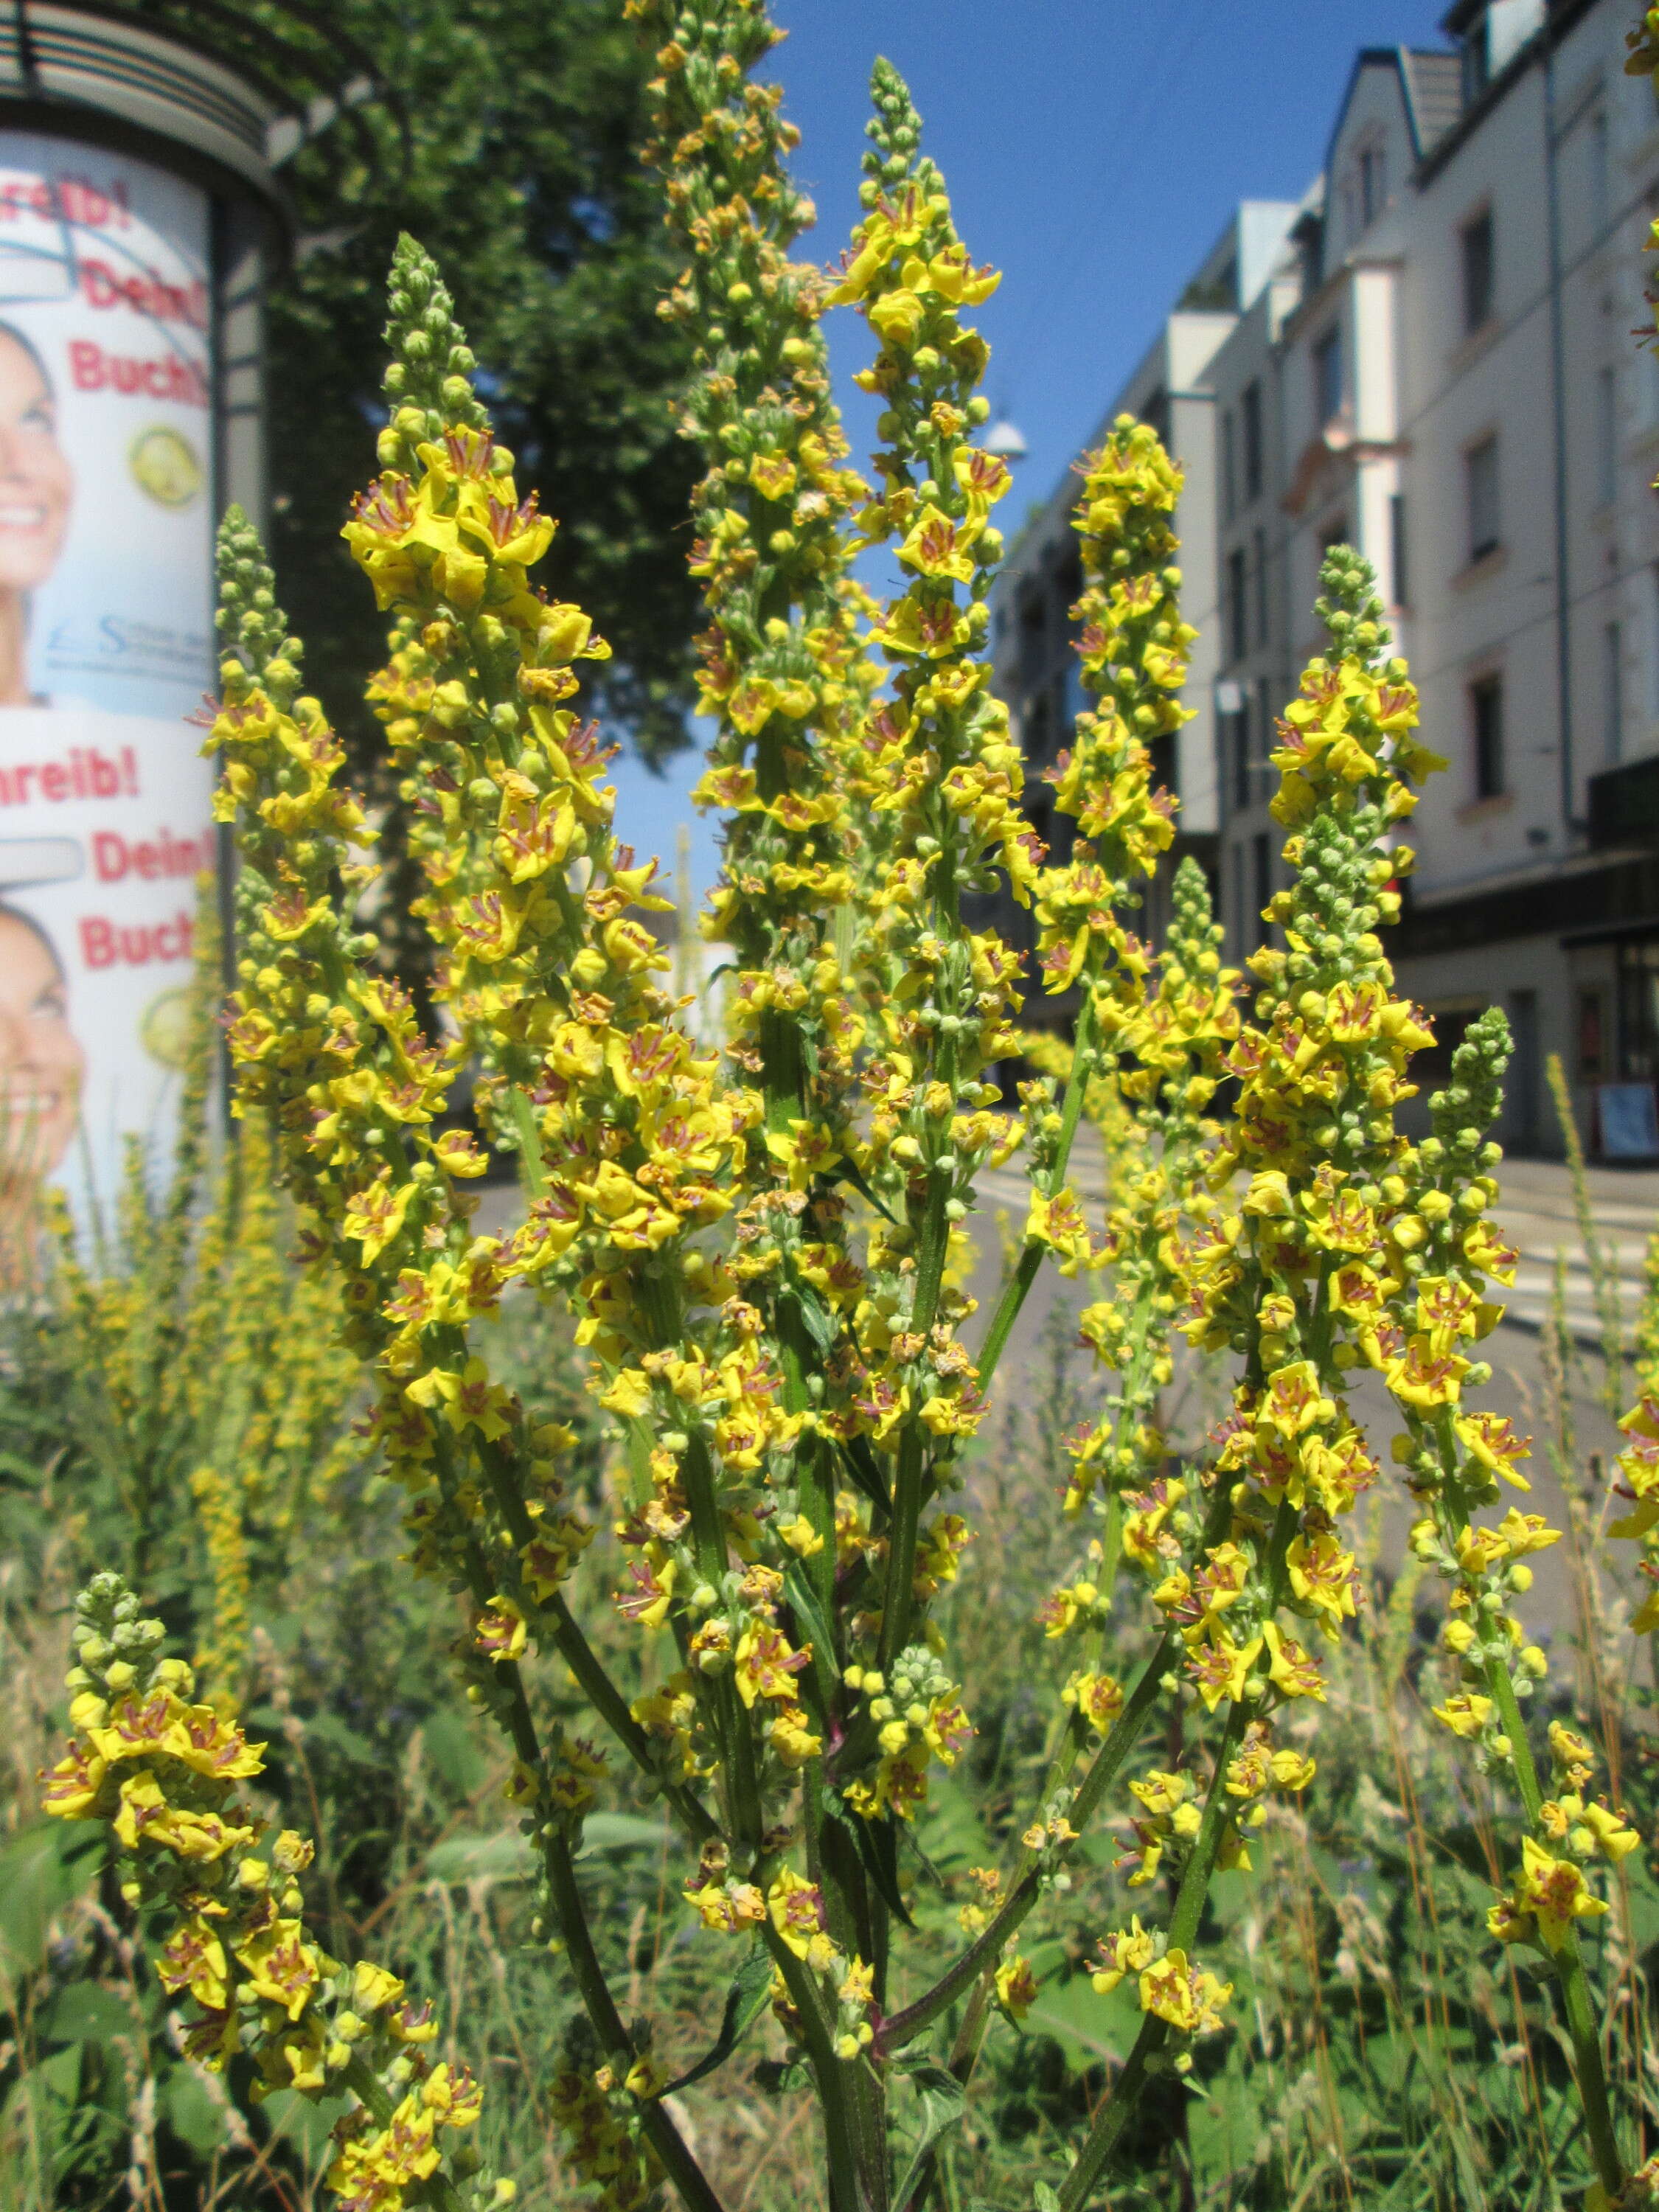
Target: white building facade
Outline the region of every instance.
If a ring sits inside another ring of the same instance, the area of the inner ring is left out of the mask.
[[[1659,465],[1659,361],[1643,344],[1645,236],[1659,209],[1659,114],[1650,83],[1622,73],[1631,9],[1620,0],[1460,0],[1447,16],[1445,52],[1362,51],[1331,137],[1325,172],[1299,210],[1283,210],[1282,242],[1211,348],[1191,389],[1206,395],[1207,453],[1190,472],[1181,518],[1188,611],[1209,641],[1194,672],[1188,744],[1212,749],[1207,776],[1180,755],[1181,795],[1198,799],[1232,959],[1268,939],[1261,908],[1282,879],[1282,832],[1267,814],[1273,725],[1322,634],[1312,610],[1324,548],[1346,541],[1369,558],[1422,696],[1424,738],[1449,760],[1403,835],[1419,855],[1391,951],[1403,986],[1434,1015],[1442,1066],[1474,1012],[1503,1004],[1516,1038],[1503,1138],[1516,1151],[1559,1150],[1544,1083],[1545,1056],[1560,1054],[1588,1126],[1601,1085],[1659,1079],[1659,504],[1649,487]],[[1200,582],[1200,507],[1207,507],[1214,550]]]

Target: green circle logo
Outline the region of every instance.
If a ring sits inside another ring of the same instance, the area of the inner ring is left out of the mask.
[[[130,468],[134,479],[147,495],[167,507],[177,509],[189,506],[201,492],[204,478],[203,466],[193,447],[179,432],[169,427],[156,426],[139,434],[130,451]]]

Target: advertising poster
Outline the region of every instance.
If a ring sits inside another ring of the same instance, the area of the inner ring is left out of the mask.
[[[43,1184],[63,1183],[78,1206],[113,1196],[125,1133],[138,1133],[155,1154],[169,1142],[189,981],[198,872],[214,864],[210,770],[188,721],[213,684],[208,199],[196,188],[144,163],[51,137],[0,132],[0,1231],[27,1212]]]

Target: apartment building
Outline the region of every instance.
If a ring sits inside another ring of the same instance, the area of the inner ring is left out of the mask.
[[[1421,690],[1425,737],[1449,760],[1404,835],[1419,855],[1392,949],[1403,985],[1435,1015],[1441,1066],[1476,1011],[1503,1004],[1516,1037],[1503,1137],[1514,1150],[1559,1149],[1542,1076],[1546,1054],[1560,1053],[1589,1124],[1602,1085],[1659,1079],[1659,506],[1648,487],[1659,465],[1659,362],[1640,345],[1646,230],[1659,210],[1659,116],[1650,84],[1622,74],[1630,9],[1615,0],[1459,0],[1444,19],[1444,51],[1363,50],[1333,128],[1324,169],[1197,374],[1207,404],[1210,467],[1188,483],[1182,520],[1188,571],[1204,501],[1215,533],[1210,586],[1187,602],[1213,640],[1188,703],[1207,684],[1208,777],[1180,765],[1213,806],[1194,827],[1212,840],[1220,911],[1236,959],[1269,934],[1260,909],[1280,878],[1282,833],[1267,815],[1273,722],[1322,634],[1312,608],[1324,548],[1351,542],[1370,558]]]
[[[1097,447],[1113,421],[1125,412],[1150,422],[1184,470],[1185,482],[1175,526],[1182,540],[1183,604],[1199,629],[1185,699],[1194,717],[1179,733],[1156,742],[1158,780],[1180,798],[1176,854],[1193,853],[1216,879],[1220,810],[1216,782],[1215,682],[1218,671],[1217,479],[1224,459],[1218,451],[1214,393],[1207,380],[1211,362],[1279,263],[1297,210],[1292,203],[1246,202],[1235,211],[1125,386],[1105,410],[1090,447]],[[1054,845],[1057,832],[1042,774],[1070,742],[1072,724],[1083,702],[1071,611],[1084,584],[1072,520],[1079,487],[1069,473],[1012,544],[995,592],[992,636],[997,686],[1009,704],[1028,763],[1029,808],[1040,835]],[[1154,908],[1140,916],[1138,927],[1156,935],[1164,918]],[[1062,1003],[1031,1009],[1034,1016],[1064,1013]]]

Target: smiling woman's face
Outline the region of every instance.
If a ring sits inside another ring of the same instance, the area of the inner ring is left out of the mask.
[[[0,1184],[37,1183],[50,1176],[64,1158],[76,1125],[85,1060],[82,1048],[70,1028],[64,980],[53,957],[33,931],[15,915],[0,913]]]
[[[42,583],[58,562],[67,529],[73,493],[73,472],[58,440],[55,404],[41,372],[27,350],[10,337],[0,337],[0,591],[27,592]]]

